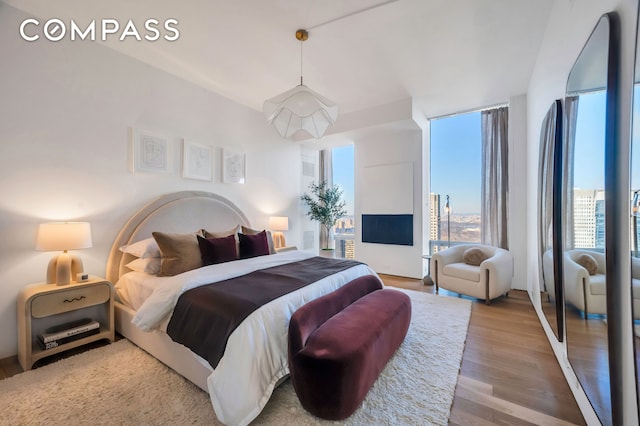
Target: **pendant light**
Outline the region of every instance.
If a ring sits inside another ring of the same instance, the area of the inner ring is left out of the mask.
[[[296,31],[296,39],[301,42],[301,70],[300,85],[265,101],[263,105],[263,111],[268,123],[274,126],[280,135],[284,138],[290,139],[301,130],[316,138],[322,138],[329,126],[334,124],[337,118],[338,108],[336,104],[303,84],[302,59],[302,43],[308,39],[308,30],[301,29]]]

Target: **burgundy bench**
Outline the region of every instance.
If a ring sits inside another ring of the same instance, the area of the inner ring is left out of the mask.
[[[405,338],[411,318],[411,301],[407,295],[399,291],[383,288],[378,278],[373,276],[366,276],[355,279],[338,290],[307,303],[293,314],[289,327],[289,364],[291,380],[302,406],[317,417],[330,420],[340,420],[349,417],[360,405],[380,373]]]

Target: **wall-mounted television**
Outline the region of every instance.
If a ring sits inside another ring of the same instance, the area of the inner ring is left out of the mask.
[[[362,243],[372,243],[413,246],[413,214],[362,214]]]

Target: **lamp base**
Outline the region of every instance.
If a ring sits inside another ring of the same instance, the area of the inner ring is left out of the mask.
[[[431,275],[425,275],[423,278],[423,284],[427,286],[432,286],[434,285],[434,281],[433,280],[430,276]]]
[[[275,249],[281,248],[286,246],[284,233],[280,231],[272,231],[272,237]]]
[[[65,285],[69,284],[76,275],[84,270],[82,261],[78,256],[69,254],[68,252],[64,252],[59,255],[54,257],[49,261],[46,279],[47,284]]]

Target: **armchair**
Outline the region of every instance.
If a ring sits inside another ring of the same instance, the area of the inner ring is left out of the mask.
[[[606,314],[606,265],[605,256],[603,253],[582,249],[573,249],[565,252],[564,265],[564,283],[565,301],[584,313],[585,318],[590,314]],[[586,268],[577,262],[578,258],[584,254],[588,254],[597,262],[597,271],[594,275],[590,275]]]
[[[513,273],[513,257],[509,251],[497,247],[475,244],[464,244],[451,247],[432,255],[430,266],[435,283],[437,292],[442,288],[461,294],[485,300],[485,304],[490,304],[491,300],[505,294],[510,290]],[[464,257],[465,250],[478,247],[487,257],[477,266],[465,262]]]

